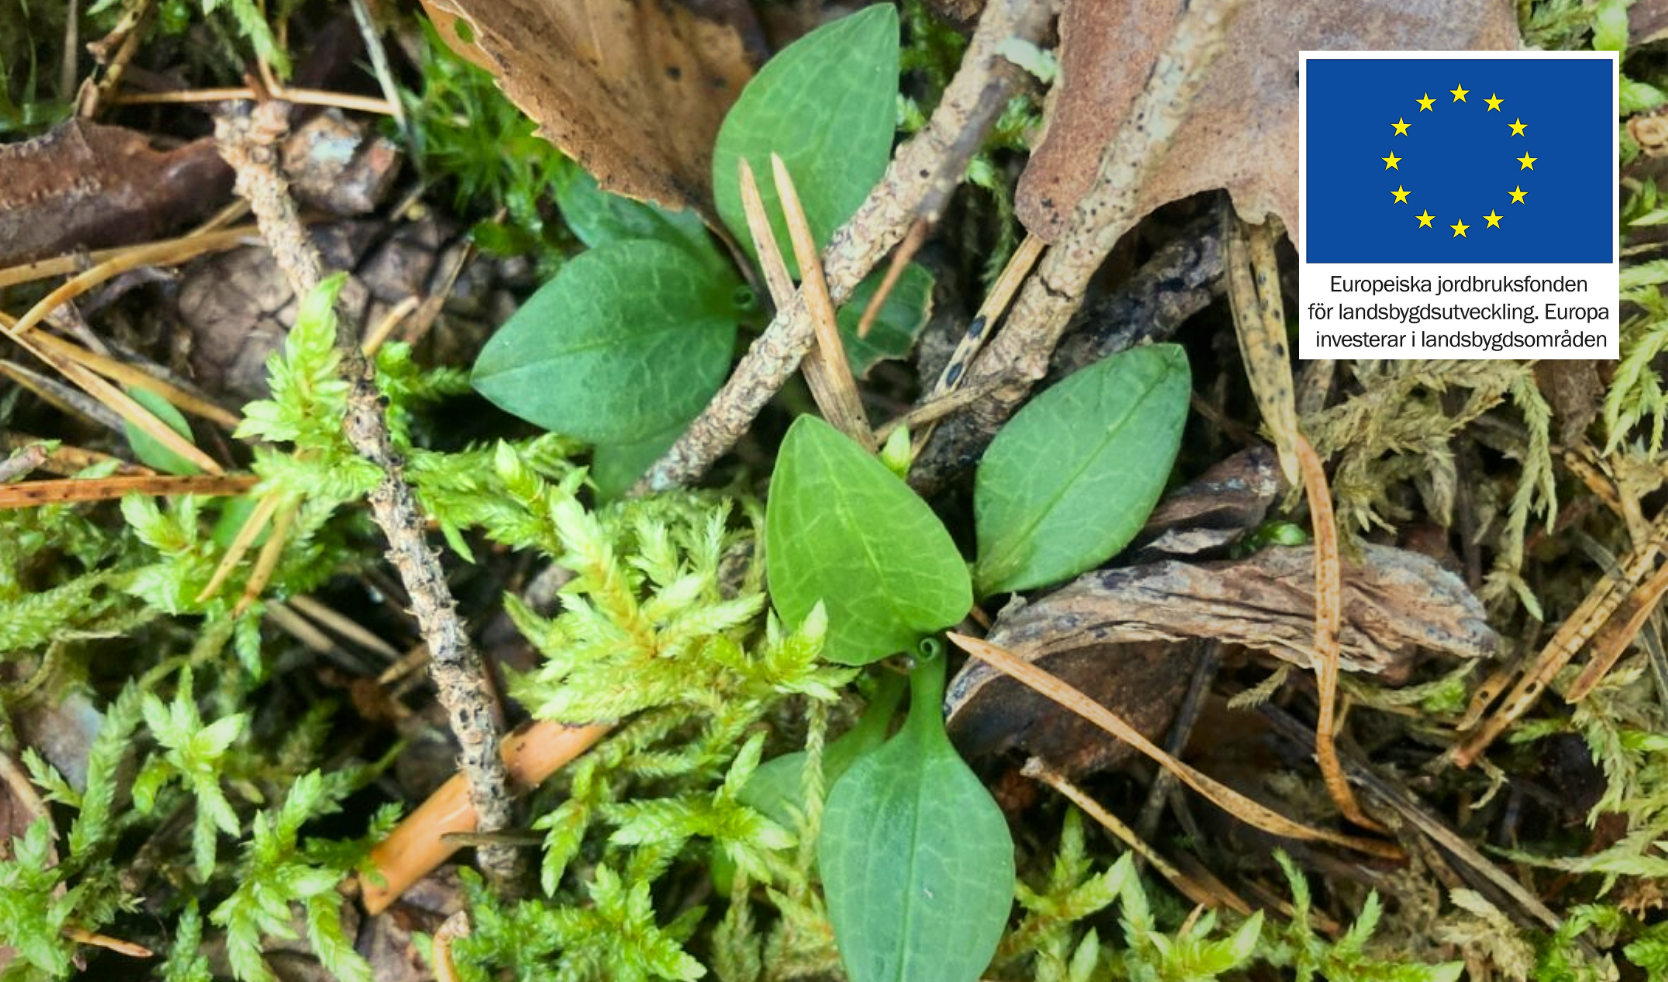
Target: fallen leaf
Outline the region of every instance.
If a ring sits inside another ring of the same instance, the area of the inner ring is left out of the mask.
[[[999,614],[988,640],[1067,679],[1153,737],[1167,727],[1194,664],[1189,647],[1172,642],[1208,639],[1255,648],[1308,669],[1314,636],[1314,556],[1312,547],[1267,549],[1243,560],[1202,563],[1165,561],[1086,574],[1060,590],[1030,604],[1012,603]],[[1492,656],[1499,644],[1481,605],[1459,578],[1424,556],[1391,547],[1366,544],[1358,562],[1345,559],[1341,665],[1345,669],[1400,677],[1421,648],[1467,659]],[[971,659],[951,682],[945,704],[951,735],[969,753],[996,752],[1017,746],[1079,774],[1121,761],[1130,748],[1102,739],[1096,729],[982,662]]]
[[[540,126],[540,134],[584,166],[606,191],[655,202],[674,211],[690,207],[717,226],[710,184],[712,150],[722,119],[762,59],[764,40],[746,0],[423,0],[438,22],[455,17],[468,25],[474,44],[461,40],[455,24],[442,27],[441,35],[453,49],[491,71],[506,94]]]
[[[117,246],[151,239],[213,213],[231,194],[232,172],[219,157],[213,139],[202,139],[166,152],[153,149],[144,134],[124,128],[73,120],[36,139],[0,148],[0,265],[27,261],[74,250]]]
[[[1517,50],[1519,42],[1514,5],[1506,0],[1371,0],[1348,4],[1307,4],[1278,0],[1246,0],[1229,30],[1231,38],[1210,68],[1196,101],[1159,166],[1147,175],[1140,197],[1142,213],[1202,191],[1226,187],[1242,220],[1258,225],[1271,213],[1280,216],[1295,242],[1298,224],[1298,52],[1302,50]],[[1052,242],[1064,230],[1076,204],[1097,174],[1101,151],[1129,111],[1170,34],[1181,6],[1180,0],[1140,0],[1130,3],[1079,2],[1068,4],[1061,21],[1061,81],[1045,118],[1046,130],[1020,181],[1017,212],[1028,230]]]

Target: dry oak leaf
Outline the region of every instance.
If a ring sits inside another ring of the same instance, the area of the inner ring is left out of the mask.
[[[1302,3],[1289,0],[1245,0],[1229,30],[1229,42],[1210,68],[1195,103],[1162,161],[1147,175],[1139,198],[1142,213],[1202,191],[1226,187],[1242,220],[1259,224],[1271,213],[1280,216],[1295,242],[1298,234],[1299,50],[1516,50],[1520,43],[1512,0],[1355,0],[1343,3]],[[1175,24],[1181,0],[1135,0],[1125,3],[1073,0],[1061,18],[1060,78],[1045,116],[1046,130],[1022,177],[1018,192],[1018,214],[1028,230],[1051,242],[1066,228],[1076,204],[1097,174],[1101,152],[1134,103]]]
[[[609,192],[652,201],[673,211],[691,207],[712,225],[717,223],[711,192],[711,154],[722,119],[766,53],[762,35],[747,0],[422,0],[449,46],[494,74],[500,88],[540,126],[540,134],[579,163]],[[460,39],[457,20],[467,24],[473,45]]]

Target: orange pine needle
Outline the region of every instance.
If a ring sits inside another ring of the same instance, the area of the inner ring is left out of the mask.
[[[74,479],[35,481],[0,486],[0,509],[112,500],[133,493],[161,496],[185,495],[234,496],[244,494],[259,482],[253,475],[219,475],[186,476],[123,476],[94,479]]]
[[[1365,815],[1354,796],[1337,755],[1334,728],[1341,645],[1339,638],[1342,614],[1341,562],[1339,556],[1336,523],[1325,473],[1320,460],[1305,437],[1296,432],[1293,445],[1311,513],[1315,543],[1316,583],[1316,626],[1314,667],[1318,692],[1319,708],[1316,729],[1316,754],[1326,787],[1342,813],[1356,825],[1382,833],[1385,828]]]
[[[448,859],[459,846],[447,839],[448,834],[475,831],[477,819],[463,775],[454,775],[393,830],[369,855],[377,876],[360,875],[363,902],[368,914],[377,915],[393,903],[403,892]],[[500,751],[512,781],[521,790],[532,789],[600,740],[613,726],[603,722],[573,726],[541,719],[519,729],[504,740]]]

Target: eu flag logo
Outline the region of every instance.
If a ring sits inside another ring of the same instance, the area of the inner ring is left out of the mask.
[[[1304,249],[1310,263],[1612,263],[1617,235],[1612,216],[1616,191],[1615,62],[1608,58],[1333,58],[1312,54],[1305,60]]]

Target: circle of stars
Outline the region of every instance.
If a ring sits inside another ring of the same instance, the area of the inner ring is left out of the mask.
[[[1484,228],[1499,228],[1504,217],[1491,208],[1490,213],[1481,217],[1486,223]],[[1416,102],[1419,106],[1419,114],[1428,111],[1434,113],[1435,99],[1426,92]],[[1471,91],[1457,84],[1454,89],[1448,90],[1454,103],[1465,103]],[[1453,230],[1453,237],[1468,237],[1467,232],[1475,226],[1464,223],[1463,219],[1447,226]],[[1502,99],[1494,92],[1482,101],[1488,105],[1485,112],[1501,112]],[[1396,155],[1393,150],[1390,155],[1380,158],[1385,164],[1385,170],[1399,170],[1399,163],[1407,158]],[[1399,116],[1393,127],[1393,136],[1407,136],[1412,124]],[[1513,122],[1507,124],[1513,136],[1526,136],[1526,124],[1517,116]],[[1401,183],[1392,193],[1395,203],[1409,203],[1410,192]],[[1424,209],[1422,213],[1414,216],[1418,221],[1418,227],[1434,228],[1433,221],[1436,217]],[[1524,204],[1527,193],[1519,184],[1509,193],[1511,204]],[[1533,165],[1539,158],[1526,154],[1516,158],[1521,170],[1533,171]]]

